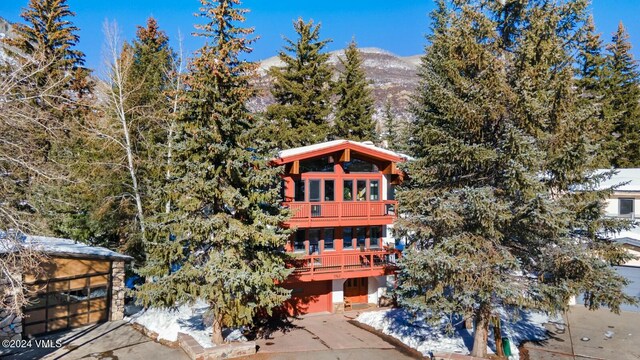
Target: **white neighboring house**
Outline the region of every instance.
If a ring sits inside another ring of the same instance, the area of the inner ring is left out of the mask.
[[[635,221],[635,227],[613,235],[613,238],[624,246],[631,254],[639,258],[632,260],[623,265],[627,266],[640,267],[640,168],[628,168],[626,169],[616,169],[616,173],[609,179],[601,184],[600,188],[609,188],[618,185],[611,196],[607,201],[606,212],[606,216],[621,218],[625,218],[633,220],[639,219],[639,221]],[[600,170],[603,172],[609,170]]]

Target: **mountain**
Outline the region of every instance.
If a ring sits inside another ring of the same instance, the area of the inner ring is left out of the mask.
[[[10,50],[10,52],[14,54],[18,53],[17,49],[9,46],[2,41],[5,39],[14,38],[15,36],[12,24],[0,16],[0,64],[15,63],[11,56],[7,54],[5,48]]]
[[[392,109],[396,117],[408,119],[410,115],[408,108],[410,98],[418,84],[417,70],[420,62],[420,55],[401,57],[387,51],[376,48],[359,48],[363,61],[363,67],[371,85],[373,95],[375,99],[376,113],[373,117],[380,122],[387,99],[392,102]],[[272,81],[268,73],[268,69],[275,66],[280,67],[284,65],[277,56],[259,62],[259,78],[256,85],[261,91],[261,95],[251,104],[251,108],[256,111],[264,111],[274,100],[269,91]],[[344,56],[344,50],[338,50],[330,53],[329,63],[337,70],[334,76],[337,78],[338,72],[344,70],[338,58]]]

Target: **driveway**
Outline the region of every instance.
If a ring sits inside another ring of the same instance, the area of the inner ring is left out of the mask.
[[[187,360],[189,359],[182,349],[173,349],[155,342],[134,329],[125,320],[98,324],[37,338],[39,340],[61,340],[61,347],[52,346],[45,348],[31,348],[27,350],[22,349],[11,353],[0,353],[0,358],[16,360],[47,359],[55,360],[59,359],[70,360],[81,359],[85,360],[100,359],[108,360],[125,359],[129,360],[164,359]]]
[[[398,348],[380,337],[349,323],[350,318],[355,317],[356,313],[347,313],[348,318],[341,314],[308,315],[293,322],[294,327],[286,332],[274,332],[269,339],[261,339],[256,342],[259,347],[257,355],[244,358],[248,360],[268,359],[273,360],[290,360],[301,359],[309,360],[342,359],[384,360],[395,359],[413,359],[412,354],[405,352],[403,348]]]
[[[530,357],[520,357],[525,359],[534,360],[634,360],[640,359],[640,332],[638,326],[640,322],[640,313],[622,311],[619,316],[606,309],[591,311],[580,305],[572,306],[565,321],[569,326],[557,326],[553,324],[547,324],[546,327],[550,335],[549,339],[538,344],[529,343],[524,346]]]

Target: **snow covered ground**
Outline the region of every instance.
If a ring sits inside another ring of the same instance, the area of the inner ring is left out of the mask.
[[[444,329],[449,320],[443,319],[439,326],[432,326],[425,321],[424,315],[414,314],[404,309],[389,309],[378,311],[366,312],[359,315],[356,320],[396,338],[411,347],[426,355],[430,353],[452,353],[469,354],[473,344],[472,332],[465,329],[456,330],[449,335]],[[519,359],[517,347],[524,341],[543,340],[547,338],[547,333],[542,324],[552,321],[547,315],[533,312],[521,312],[518,318],[501,309],[502,326],[503,336],[509,338],[511,347],[512,360]],[[492,333],[490,334],[488,348],[492,354],[495,349]],[[561,318],[553,320],[561,322]]]
[[[203,324],[203,317],[209,307],[204,301],[200,300],[192,305],[183,305],[175,309],[155,308],[150,308],[146,310],[142,310],[124,319],[132,322],[137,323],[158,334],[158,339],[164,339],[170,341],[176,341],[179,332],[191,335],[203,348],[213,347],[214,345],[211,341],[211,326],[205,327]],[[222,331],[226,341],[247,341],[239,329]]]

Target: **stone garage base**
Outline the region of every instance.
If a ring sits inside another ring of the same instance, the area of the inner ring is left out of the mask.
[[[178,333],[178,344],[192,360],[208,360],[227,359],[256,354],[256,343],[252,341],[248,342],[234,343],[221,345],[210,348],[203,348],[194,338],[187,334],[182,333]]]

